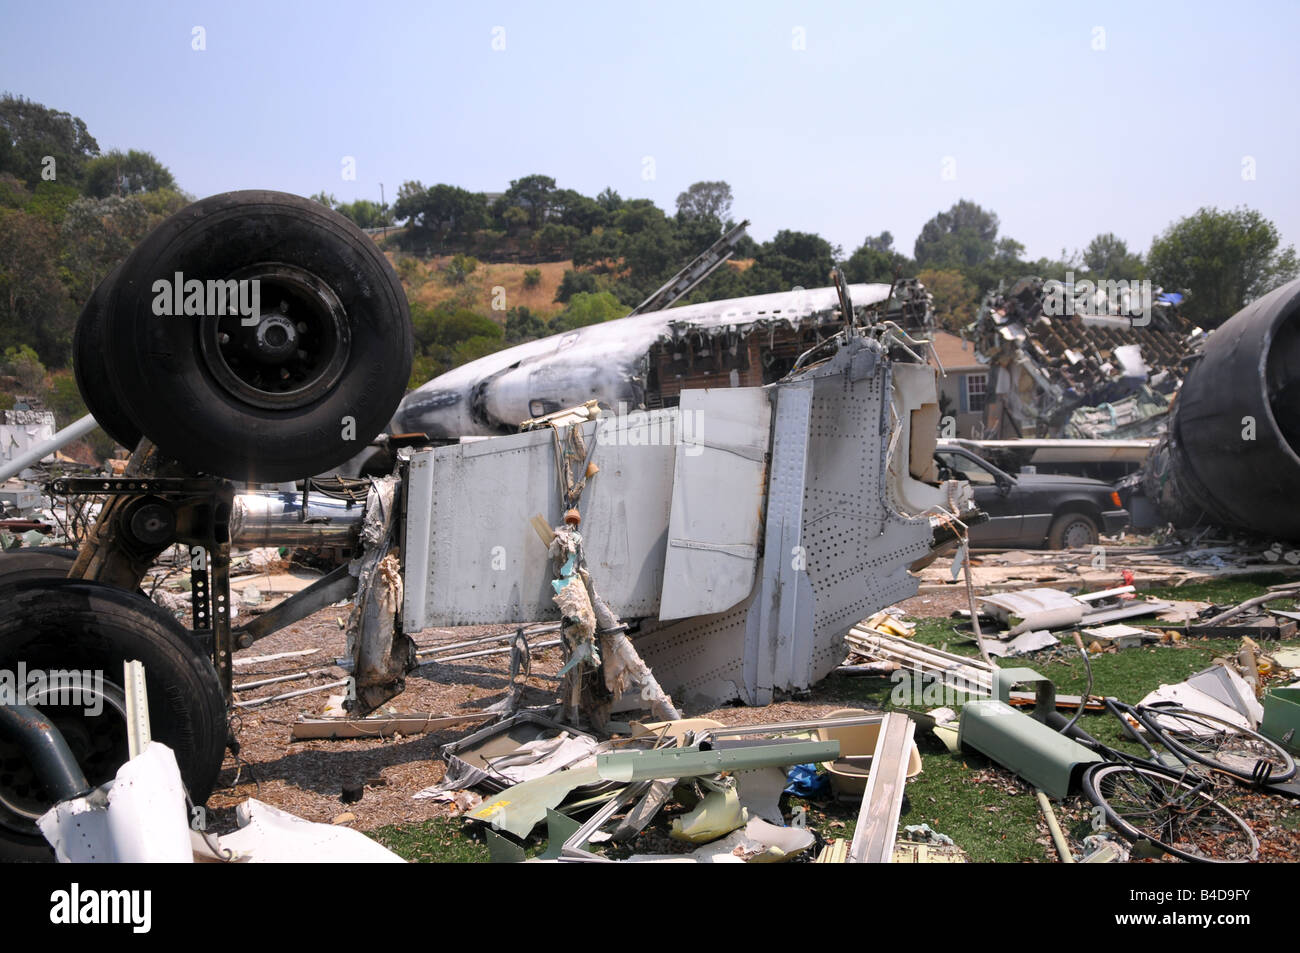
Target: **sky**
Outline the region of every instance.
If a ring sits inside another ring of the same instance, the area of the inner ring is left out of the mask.
[[[651,4],[370,2],[5,2],[0,8],[0,89],[82,117],[102,148],[147,149],[170,168],[182,188],[198,197],[246,187],[333,194],[340,200],[392,198],[407,179],[499,193],[514,179],[537,172],[593,197],[606,186],[673,211],[677,194],[696,181],[724,179],[734,192],[733,215],[761,242],[782,228],[817,232],[850,253],[867,237],[888,229],[909,255],[923,222],[965,197],[993,211],[1030,260],[1082,248],[1098,233],[1114,232],[1140,252],[1168,225],[1202,206],[1251,207],[1276,223],[1285,245],[1300,241],[1299,59],[1294,51],[1300,3],[1010,3],[656,2]]]

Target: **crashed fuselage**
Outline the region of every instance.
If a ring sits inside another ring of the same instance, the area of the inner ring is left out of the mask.
[[[407,395],[396,412],[390,433],[425,433],[435,440],[516,432],[522,421],[595,399],[608,409],[664,406],[657,398],[660,390],[676,392],[677,388],[663,386],[651,355],[657,344],[685,357],[693,370],[704,354],[725,377],[734,369],[733,386],[762,385],[776,380],[788,367],[757,366],[737,344],[755,335],[762,343],[796,330],[816,339],[828,337],[843,326],[834,287],[746,297],[680,307],[604,322],[518,345],[450,370]],[[855,313],[877,307],[889,297],[889,284],[850,285]],[[912,282],[895,289],[895,302],[903,295],[924,297],[924,289]],[[662,374],[672,374],[671,361]]]

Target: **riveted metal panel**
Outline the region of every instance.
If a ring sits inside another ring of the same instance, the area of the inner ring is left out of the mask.
[[[807,689],[840,663],[846,654],[843,636],[854,623],[916,592],[917,583],[906,567],[929,551],[931,533],[928,519],[903,517],[888,504],[886,462],[892,432],[890,365],[878,343],[856,337],[830,359],[800,377],[777,384],[764,554],[755,593],[737,609],[711,616],[663,625],[646,625],[635,643],[663,686],[683,704],[719,703],[739,697],[752,704],[767,704],[774,692]]]

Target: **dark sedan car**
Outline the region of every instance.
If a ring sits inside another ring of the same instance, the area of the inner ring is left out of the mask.
[[[1113,535],[1128,525],[1129,515],[1111,486],[1099,480],[1070,476],[1022,473],[1013,477],[962,447],[940,446],[935,455],[941,478],[965,479],[972,485],[976,505],[989,516],[989,521],[970,528],[970,544],[981,547],[1047,547],[1057,549],[1085,548],[1097,542],[1101,533]]]

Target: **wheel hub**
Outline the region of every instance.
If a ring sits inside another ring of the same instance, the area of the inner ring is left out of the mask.
[[[199,343],[204,366],[224,392],[249,405],[272,410],[285,410],[306,406],[326,396],[340,380],[348,363],[351,345],[347,316],[337,295],[325,282],[300,267],[270,262],[243,269],[228,277],[239,281],[257,281],[260,311],[257,315],[229,314],[204,316],[201,320]]]
[[[1066,547],[1070,549],[1082,548],[1091,542],[1092,535],[1088,525],[1076,521],[1068,526],[1065,535]]]
[[[99,690],[84,685],[82,693],[92,692],[102,703],[98,715],[89,715],[83,709],[44,704],[41,696],[32,696],[30,700],[62,734],[78,764],[92,786],[97,786],[111,779],[127,756],[126,708],[124,693],[118,685],[104,682]],[[0,741],[0,825],[27,834],[37,834],[36,820],[52,806],[44,785],[18,747],[7,741]]]

